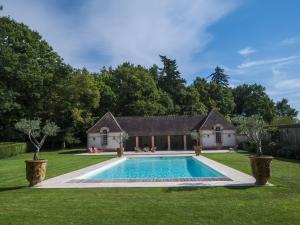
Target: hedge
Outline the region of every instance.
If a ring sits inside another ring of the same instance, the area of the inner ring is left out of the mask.
[[[27,144],[25,143],[20,143],[4,142],[5,143],[0,143],[0,158],[6,158],[17,155],[23,153],[25,153],[27,148]]]
[[[263,154],[270,155],[276,157],[281,157],[293,159],[300,159],[300,145],[284,145],[280,143],[274,142],[270,142],[266,143],[263,143],[262,149],[263,153]],[[256,145],[253,143],[249,142],[245,142],[239,145],[240,149],[245,150],[252,153],[256,152]]]

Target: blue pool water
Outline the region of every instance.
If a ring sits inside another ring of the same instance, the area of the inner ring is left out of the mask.
[[[90,179],[140,179],[163,178],[215,178],[224,177],[224,176],[211,168],[197,160],[192,157],[145,157],[141,158],[130,158],[116,165],[98,173],[87,178]]]

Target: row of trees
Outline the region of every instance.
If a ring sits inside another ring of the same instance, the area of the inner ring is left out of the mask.
[[[85,69],[75,69],[64,63],[62,59],[37,32],[31,31],[26,25],[18,23],[8,17],[0,17],[0,24],[0,111],[0,125],[1,131],[0,140],[17,140],[21,138],[15,130],[14,125],[20,118],[34,119],[39,118],[43,121],[52,120],[61,128],[59,136],[54,140],[59,143],[75,143],[84,142],[86,138],[85,131],[95,120],[108,111],[110,111],[117,116],[126,115],[158,115],[206,113],[209,109],[213,108],[218,110],[229,118],[235,115],[249,115],[260,114],[266,122],[279,121],[290,122],[296,119],[297,111],[289,106],[286,98],[275,104],[266,93],[265,88],[257,84],[244,84],[233,88],[229,88],[229,76],[225,74],[222,68],[216,67],[215,71],[207,79],[198,77],[188,86],[184,80],[177,66],[176,61],[165,56],[160,56],[162,66],[154,65],[148,68],[128,63],[124,63],[114,68],[104,68],[98,73],[92,73]]]

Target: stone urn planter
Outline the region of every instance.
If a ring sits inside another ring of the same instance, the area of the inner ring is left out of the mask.
[[[29,182],[29,185],[30,187],[35,185],[43,181],[45,177],[46,173],[47,160],[27,160],[25,161],[26,165],[26,177]]]
[[[124,148],[117,148],[117,155],[118,157],[122,157],[124,153]]]
[[[250,158],[250,161],[253,175],[256,180],[256,183],[254,184],[260,185],[264,185],[267,183],[271,176],[272,171],[271,167],[271,163],[273,158],[272,156],[266,156],[262,155],[260,156],[256,155],[248,157]]]
[[[197,157],[198,156],[201,154],[202,150],[201,146],[194,146],[194,150]]]

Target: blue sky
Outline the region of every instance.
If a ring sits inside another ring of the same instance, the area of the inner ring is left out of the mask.
[[[177,59],[179,67],[184,77],[189,83],[197,76],[205,77],[211,73],[216,65],[222,66],[227,74],[231,76],[231,85],[236,86],[243,83],[259,83],[266,86],[268,94],[276,101],[284,97],[288,99],[291,105],[300,111],[300,17],[298,10],[300,6],[300,1],[296,0],[200,0],[118,0],[105,1],[101,0],[50,0],[46,1],[30,0],[0,0],[5,9],[0,14],[8,15],[20,22],[23,22],[39,32],[67,62],[76,67],[85,67],[92,71],[98,71],[102,66],[117,65],[125,61],[148,66],[154,63],[160,65],[158,54],[164,54]]]

